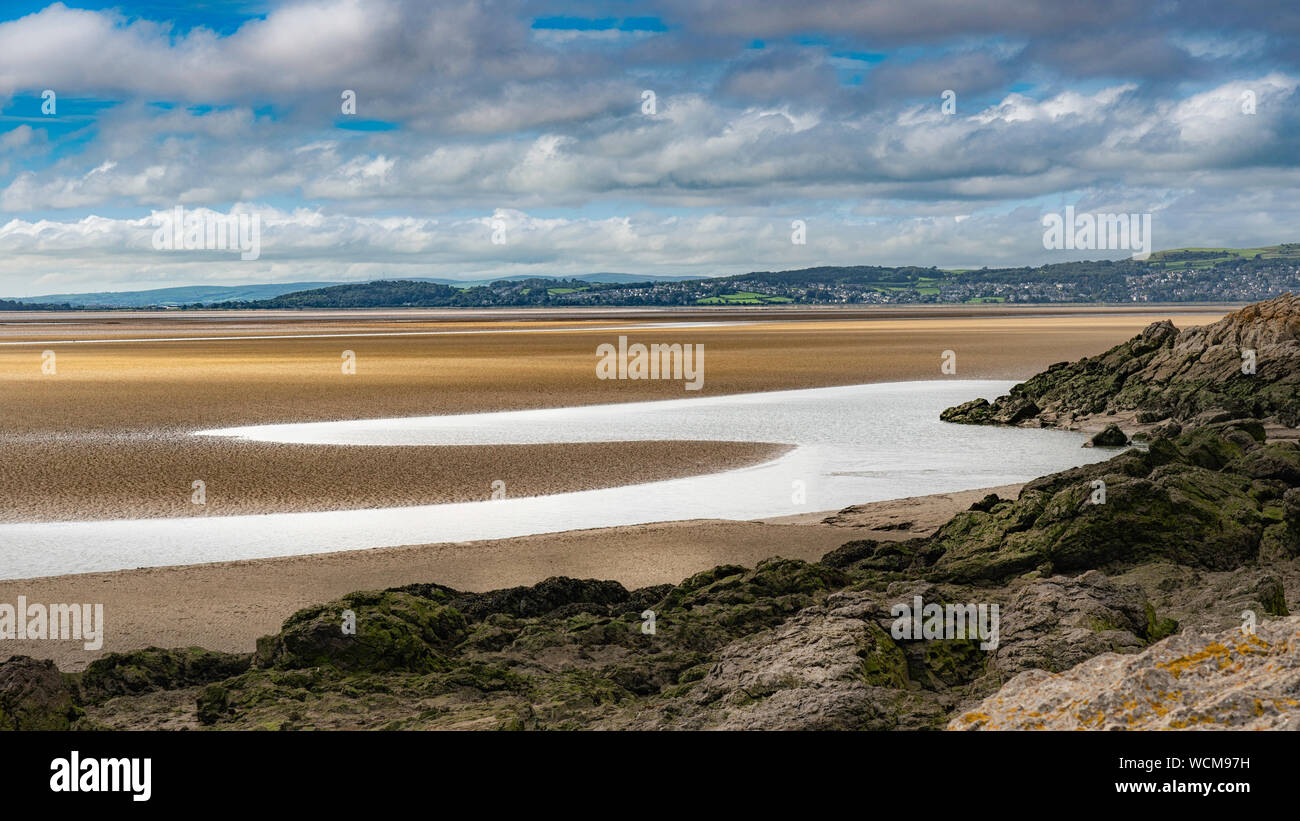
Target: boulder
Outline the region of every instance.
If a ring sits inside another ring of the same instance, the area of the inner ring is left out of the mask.
[[[1083,662],[1060,674],[1034,669],[1022,672],[972,709],[961,712],[947,725],[950,730],[1007,729],[1094,730],[1209,729],[1255,730],[1300,729],[1300,616],[1259,623],[1253,635],[1238,627],[1215,633],[1182,632],[1138,653],[1124,655],[1106,653]]]
[[[390,670],[425,672],[445,668],[445,656],[466,637],[466,621],[458,610],[405,592],[355,592],[333,602],[298,611],[286,621],[279,633],[258,640],[256,663],[261,668],[297,669],[321,666],[344,670],[372,672]],[[345,634],[343,630],[345,610],[355,615],[355,634]]]
[[[1107,425],[1104,429],[1093,436],[1090,440],[1090,444],[1097,447],[1121,447],[1128,444],[1128,437],[1116,424],[1112,423]]]
[[[83,714],[63,676],[52,661],[35,659],[25,656],[15,656],[0,664],[0,730],[26,731],[68,730]]]

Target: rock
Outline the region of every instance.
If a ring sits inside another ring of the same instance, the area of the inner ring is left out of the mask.
[[[199,722],[204,725],[212,725],[224,718],[233,711],[227,689],[218,684],[210,684],[203,689],[196,701],[196,715]]]
[[[232,654],[213,652],[197,647],[170,649],[151,647],[126,653],[111,653],[90,663],[80,677],[79,683],[82,696],[87,702],[96,702],[119,696],[174,689],[217,681],[237,675],[248,669],[252,661],[251,654]]]
[[[929,539],[920,538],[897,542],[881,542],[873,540],[857,540],[849,542],[823,556],[820,562],[829,567],[900,572],[909,567],[926,564],[923,553],[929,543]]]
[[[76,704],[73,695],[62,674],[52,661],[35,659],[24,656],[15,656],[0,664],[0,730],[31,731],[67,730],[84,714]]]
[[[835,729],[891,729],[904,720],[901,711],[910,701],[904,688],[908,679],[907,664],[903,653],[873,618],[875,610],[868,595],[848,593],[835,595],[823,605],[806,608],[779,627],[732,643],[722,650],[718,660],[694,688],[686,704],[673,711],[643,715],[631,726],[636,729],[777,729],[794,730]],[[938,715],[937,705],[927,712]]]
[[[1107,425],[1104,429],[1093,436],[1090,440],[1091,445],[1099,447],[1121,447],[1128,444],[1128,437],[1116,424],[1112,423]]]
[[[1010,425],[1017,425],[1028,420],[1036,418],[1041,412],[1039,406],[1029,399],[1022,396],[1011,395],[1006,397],[992,415],[992,420],[999,424]]]
[[[986,399],[980,398],[949,408],[943,411],[940,416],[941,421],[970,424],[986,424],[992,422],[991,405]]]
[[[675,587],[664,599],[661,605],[662,609],[679,608],[693,610],[708,605],[748,605],[764,598],[779,598],[787,596],[807,596],[836,589],[846,583],[843,575],[832,569],[816,564],[776,557],[762,561],[752,570],[732,565],[724,565],[691,577]]]
[[[1295,534],[1286,505],[1275,498],[1278,489],[1261,488],[1251,477],[1235,471],[1233,466],[1260,465],[1243,458],[1260,447],[1248,426],[1228,424],[1186,431],[1175,440],[1155,439],[1146,452],[1128,451],[1109,460],[1027,482],[1017,500],[988,500],[956,516],[929,538],[887,547],[859,548],[844,569],[919,572],[934,580],[957,582],[998,581],[1050,563],[1057,571],[1086,570],[1128,565],[1159,558],[1208,569],[1230,570],[1257,559],[1264,546],[1275,552],[1291,550]],[[1285,477],[1292,466],[1300,469],[1300,448],[1278,448],[1269,452],[1267,474]],[[1104,503],[1095,503],[1094,482],[1105,483]],[[847,546],[837,560],[849,559]]]
[[[1260,623],[1252,636],[1235,627],[1212,635],[1186,631],[1130,656],[1105,653],[1058,674],[1037,670],[1023,672],[974,708],[957,715],[947,729],[1037,729],[1060,730],[1095,729],[1234,729],[1239,730],[1300,729],[1300,616]]]
[[[258,640],[257,666],[264,668],[292,669],[326,666],[342,670],[370,671],[401,670],[424,672],[444,668],[446,655],[467,636],[465,618],[451,607],[405,593],[384,591],[354,593],[330,603],[301,610],[288,619],[279,633]],[[343,634],[343,613],[348,610],[355,615],[355,635]]]
[[[1076,578],[1056,576],[1033,583],[1021,589],[1011,604],[1002,611],[999,645],[990,664],[991,670],[1006,678],[1033,667],[1060,672],[1103,652],[1134,652],[1147,646],[1149,637],[1171,632],[1177,625],[1156,621],[1153,607],[1138,586],[1118,585],[1094,569]]]
[[[1300,563],[1264,566],[1249,564],[1235,570],[1223,572],[1204,571],[1167,562],[1152,562],[1132,569],[1112,578],[1118,584],[1141,586],[1161,617],[1175,619],[1181,628],[1205,632],[1217,632],[1229,627],[1242,625],[1252,612],[1256,620],[1289,615],[1288,599],[1293,601],[1300,587]]]
[[[1179,332],[1169,321],[1154,323],[1136,337],[1096,357],[1055,365],[1017,386],[991,404],[979,399],[943,411],[943,421],[977,424],[1058,425],[1085,427],[1108,414],[1129,413],[1142,425],[1165,420],[1202,425],[1249,417],[1293,428],[1300,426],[1300,294],[1286,294],[1240,309],[1216,323]],[[1247,352],[1254,352],[1255,373],[1242,373]]]
[[[999,502],[1004,501],[996,494],[988,494],[979,501],[972,504],[969,508],[969,510],[987,513],[991,511]]]
[[[429,598],[455,608],[470,622],[480,621],[495,613],[518,618],[524,618],[548,615],[570,615],[583,612],[612,615],[625,609],[617,606],[630,603],[631,595],[619,582],[563,577],[551,577],[535,585],[495,590],[484,593],[466,593],[439,585],[411,585],[391,590]]]

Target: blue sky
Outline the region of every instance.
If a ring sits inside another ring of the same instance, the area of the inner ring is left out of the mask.
[[[307,2],[5,4],[0,12],[0,296],[189,285],[406,276],[482,277],[528,273],[720,274],[832,264],[1016,265],[1126,254],[1046,250],[1041,217],[1071,204],[1081,211],[1152,214],[1155,248],[1296,242],[1300,13],[1289,3],[1134,2],[1115,0],[1069,5],[1021,0],[778,3],[774,0],[549,3],[524,0],[315,0]],[[223,251],[160,251],[153,249],[154,215],[178,206],[200,213],[254,212],[261,217],[261,256],[254,261]],[[796,219],[807,225],[806,245],[789,241]],[[355,92],[356,112],[344,111],[344,91]]]

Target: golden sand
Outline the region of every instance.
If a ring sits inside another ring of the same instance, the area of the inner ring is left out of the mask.
[[[704,390],[689,393],[676,381],[602,381],[595,378],[596,347],[621,333],[606,330],[552,331],[575,322],[443,322],[372,317],[280,320],[234,314],[212,320],[185,314],[139,319],[110,314],[76,315],[75,320],[37,323],[30,314],[0,326],[0,346],[0,521],[195,515],[188,488],[198,478],[212,490],[208,515],[421,504],[482,498],[492,480],[505,480],[512,496],[567,491],[690,475],[770,458],[778,451],[761,443],[574,445],[503,448],[350,448],[260,445],[188,436],[194,430],[262,423],[422,415],[647,400],[848,384],[939,378],[942,351],[957,353],[957,378],[1022,379],[1056,362],[1095,353],[1132,336],[1162,314],[805,320],[762,321],[748,325],[622,331],[635,341],[705,345]],[[265,336],[322,333],[342,337],[50,344],[56,340],[158,337]],[[355,334],[432,332],[471,331],[442,336],[359,336]],[[1172,317],[1181,325],[1211,321],[1215,313]],[[344,350],[356,354],[356,374],[342,372]],[[54,351],[53,374],[42,373],[44,351]],[[614,320],[588,321],[590,327],[608,328]]]
[[[688,395],[678,381],[600,381],[595,378],[596,347],[621,333],[602,329],[618,321],[678,320],[681,313],[606,312],[582,330],[554,332],[580,321],[567,314],[467,321],[453,312],[265,315],[0,315],[0,344],[0,365],[0,516],[13,520],[195,515],[186,495],[192,478],[209,481],[209,514],[387,506],[482,498],[495,478],[506,480],[512,495],[591,488],[699,473],[770,458],[777,450],[763,443],[657,443],[438,448],[351,448],[265,445],[187,436],[193,430],[261,423],[420,415],[631,401],[940,377],[942,351],[957,353],[957,378],[1023,379],[1056,362],[1099,353],[1166,317],[1180,327],[1213,322],[1225,312],[958,309],[949,307],[882,312],[795,312],[745,325],[622,331],[635,341],[705,345],[706,386]],[[64,669],[76,669],[101,653],[153,645],[247,651],[296,609],[355,590],[433,581],[472,591],[532,583],[553,575],[615,579],[631,587],[674,582],[720,563],[751,564],[774,555],[813,560],[852,538],[904,538],[925,533],[984,494],[974,491],[861,506],[824,523],[820,514],[765,522],[675,522],[471,543],[387,548],[297,557],[0,582],[0,601],[103,602],[109,629],[103,650],[88,652],[75,642],[6,642],[0,653],[54,658]],[[340,333],[322,338],[154,341],[56,345],[52,340]],[[345,375],[339,367],[344,349],[356,353],[356,375]],[[450,335],[363,336],[359,333],[472,331]],[[56,373],[41,373],[44,350],[55,350]]]

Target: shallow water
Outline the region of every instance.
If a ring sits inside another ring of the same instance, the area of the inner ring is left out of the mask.
[[[372,547],[502,538],[568,530],[698,518],[743,520],[835,509],[866,502],[1015,483],[1110,456],[1106,451],[1080,448],[1086,436],[1062,431],[951,425],[937,421],[943,408],[980,396],[991,399],[1007,391],[1014,382],[950,381],[877,384],[608,405],[414,418],[261,426],[207,431],[197,435],[235,436],[257,441],[372,446],[399,445],[478,445],[648,440],[740,440],[791,444],[794,450],[766,463],[709,475],[539,497],[486,500],[491,490],[483,487],[485,501],[398,508],[242,516],[0,525],[0,577],[13,578],[326,552]]]

